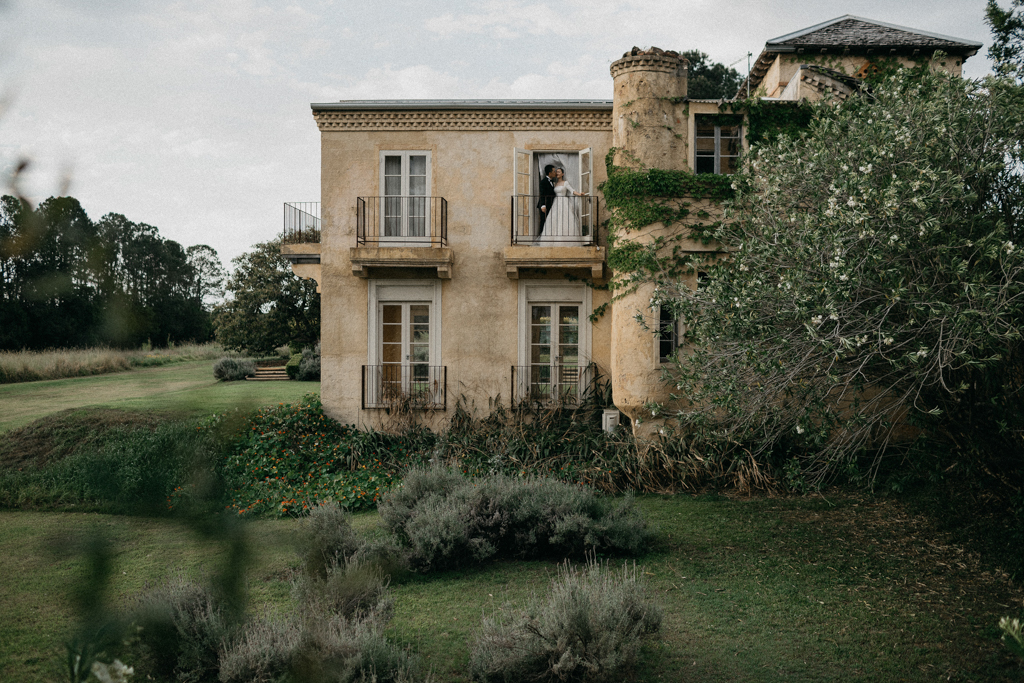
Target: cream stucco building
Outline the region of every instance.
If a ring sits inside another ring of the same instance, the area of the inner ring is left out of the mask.
[[[710,173],[730,173],[745,146],[744,129],[727,102],[687,98],[687,62],[671,51],[634,49],[611,65],[610,100],[457,100],[347,101],[311,105],[321,136],[321,203],[286,205],[284,253],[298,275],[316,279],[322,295],[322,398],[326,413],[342,422],[378,427],[394,414],[411,415],[428,426],[439,427],[459,402],[472,413],[486,414],[498,400],[508,407],[523,401],[572,402],[599,376],[611,381],[614,405],[632,418],[641,415],[646,402],[666,400],[660,367],[675,350],[676,330],[650,308],[651,292],[642,287],[613,301],[605,286],[614,275],[608,268],[607,208],[601,194],[609,150],[618,164]],[[785,99],[820,97],[827,92],[849,94],[877,54],[911,61],[944,49],[947,68],[958,73],[963,60],[981,46],[849,16],[768,42],[741,93]],[[543,178],[548,164],[562,168],[576,194],[553,200],[550,214],[540,212]],[[686,224],[649,225],[619,238],[644,241],[687,231]],[[685,238],[681,248],[714,257],[716,246]],[[694,200],[699,213],[718,213],[717,205]],[[646,328],[636,322],[637,314],[650,321]]]

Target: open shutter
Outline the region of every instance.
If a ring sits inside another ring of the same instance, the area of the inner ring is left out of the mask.
[[[532,153],[528,150],[514,148],[514,184],[513,195],[531,195],[531,163]]]
[[[593,169],[592,148],[587,148],[579,151],[580,168],[579,191],[589,196],[581,198],[580,217],[581,235],[589,237],[594,235],[593,217],[594,215],[592,203],[597,200],[593,198],[592,175]]]
[[[535,202],[531,200],[532,180],[532,152],[524,149],[514,148],[514,185],[512,198],[514,223],[512,227],[513,237],[513,243],[518,243],[522,239],[530,239],[532,234],[531,230],[533,205]]]

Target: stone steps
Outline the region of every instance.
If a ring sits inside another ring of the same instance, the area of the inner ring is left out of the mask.
[[[246,381],[287,381],[290,379],[287,374],[286,370],[282,365],[275,367],[257,367],[256,375],[252,377],[247,377]]]

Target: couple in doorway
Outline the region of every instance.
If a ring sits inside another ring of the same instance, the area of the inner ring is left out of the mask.
[[[564,168],[548,163],[544,168],[544,176],[540,182],[538,207],[539,213],[539,229],[535,243],[572,243],[581,241],[582,237],[578,202],[571,197],[584,197],[584,193],[578,192],[566,181]]]

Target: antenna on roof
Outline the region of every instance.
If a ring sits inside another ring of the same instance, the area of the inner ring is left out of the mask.
[[[750,73],[751,67],[750,60],[752,56],[752,52],[748,51],[747,55],[748,67],[748,73],[746,81],[747,89],[747,100],[750,96]]]

